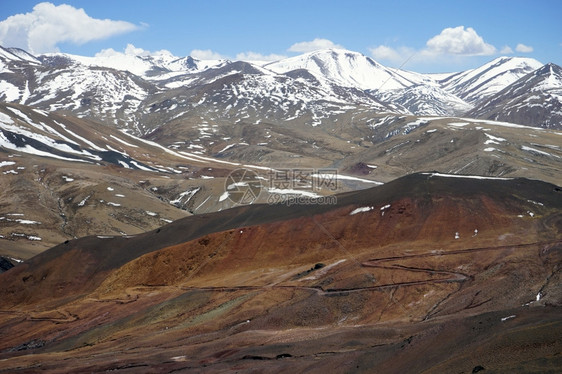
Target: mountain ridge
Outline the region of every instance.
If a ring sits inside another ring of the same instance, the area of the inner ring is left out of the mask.
[[[205,82],[204,77],[223,78],[237,73],[259,80],[259,85],[267,85],[269,80],[289,77],[315,91],[321,88],[322,94],[315,103],[346,103],[343,107],[356,105],[359,97],[370,98],[362,102],[374,110],[405,114],[430,115],[464,115],[472,110],[474,105],[487,99],[542,64],[532,58],[500,57],[476,69],[446,75],[422,74],[386,67],[358,52],[336,49],[320,50],[264,64],[254,64],[250,62],[223,60],[198,60],[191,57],[179,57],[168,54],[140,55],[116,53],[91,57],[75,56],[67,54],[45,54],[32,61],[17,56],[3,48],[4,53],[0,58],[5,66],[0,72],[1,100],[37,105],[42,109],[54,110],[63,109],[96,118],[120,128],[127,128],[143,136],[140,126],[151,96],[177,88],[191,89]],[[282,107],[297,107],[302,104],[286,101],[281,95]],[[267,104],[263,109],[257,108],[257,117],[269,116]],[[294,117],[285,110],[278,113],[279,117]],[[296,118],[306,118],[305,112],[294,111]],[[73,97],[72,101],[59,96],[65,91]],[[287,91],[294,83],[290,80],[282,84]],[[76,92],[71,82],[80,82],[81,88]],[[45,97],[56,99],[57,104],[49,104]],[[124,90],[130,91],[130,95],[118,94]],[[311,117],[326,117],[317,113]],[[310,125],[319,121],[306,121]],[[62,73],[65,80],[57,78]]]
[[[3,307],[0,322],[4,337],[0,343],[0,359],[4,369],[18,373],[35,369],[40,357],[42,370],[102,372],[119,368],[167,371],[334,371],[371,372],[374,366],[382,372],[472,370],[476,367],[510,371],[541,367],[544,372],[556,367],[561,343],[556,337],[562,296],[557,285],[560,279],[559,261],[562,254],[560,204],[557,187],[540,181],[473,178],[430,173],[411,174],[379,187],[340,195],[334,206],[249,206],[202,216],[187,217],[157,230],[134,237],[89,237],[61,244],[1,274]],[[477,360],[466,356],[467,346],[482,351]],[[513,350],[525,353],[514,357]]]
[[[550,63],[522,77],[515,82],[473,108],[468,114],[476,117],[518,123],[526,122],[543,128],[558,128],[562,120],[562,68],[557,65]]]
[[[453,93],[457,94],[468,102],[474,104],[483,99],[491,96],[495,94],[518,79],[535,70],[544,65],[536,60],[531,58],[513,57],[499,57],[477,68],[454,74],[441,81],[445,89]],[[508,69],[505,69],[505,65],[508,65]],[[503,69],[497,69],[503,67]]]

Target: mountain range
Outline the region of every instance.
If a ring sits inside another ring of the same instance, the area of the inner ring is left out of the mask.
[[[497,105],[514,99],[523,92],[549,92],[548,96],[520,102],[509,118],[511,122],[537,127],[560,128],[559,113],[561,83],[560,68],[553,64],[544,65],[553,67],[540,69],[544,64],[530,58],[500,57],[476,69],[451,74],[422,74],[386,67],[359,53],[345,50],[321,50],[269,63],[258,63],[225,60],[203,61],[188,57],[179,58],[168,54],[142,56],[119,54],[109,56],[87,57],[57,53],[33,56],[22,50],[2,48],[0,55],[2,66],[0,73],[1,100],[34,106],[48,110],[68,110],[80,116],[88,116],[131,131],[138,135],[145,135],[154,130],[154,117],[170,121],[184,114],[187,109],[222,119],[285,121],[298,120],[314,127],[328,120],[336,114],[364,109],[411,115],[468,116],[485,119],[501,119],[495,112],[510,112]],[[534,109],[540,100],[548,100],[551,109],[538,112]]]
[[[60,242],[86,235],[130,235],[150,230],[183,216],[231,208],[233,202],[223,196],[226,175],[235,168],[246,167],[262,174],[264,182],[279,168],[329,168],[338,171],[341,182],[338,193],[385,183],[412,172],[434,171],[500,177],[529,177],[560,185],[559,168],[562,151],[556,130],[514,124],[517,116],[550,117],[548,128],[557,128],[556,111],[536,104],[556,105],[559,68],[551,63],[544,66],[532,59],[500,58],[480,68],[456,74],[421,74],[385,67],[358,53],[340,50],[318,51],[271,63],[255,63],[239,61],[201,61],[190,57],[178,58],[169,54],[138,56],[121,54],[105,57],[83,57],[58,53],[36,56],[15,48],[1,48],[0,96],[0,145],[5,152],[0,160],[3,190],[8,192],[2,202],[5,213],[0,218],[0,239],[8,242],[4,255],[25,259]],[[495,101],[515,106],[515,97],[522,96],[518,111],[502,112]],[[482,108],[482,114],[459,118],[446,114]],[[266,202],[270,195],[282,192],[266,187],[258,202]],[[475,119],[491,112],[511,118]],[[316,191],[316,197],[335,191]],[[146,209],[137,208],[141,200]]]
[[[366,372],[397,373],[558,372],[560,367],[562,224],[562,151],[561,133],[562,68],[531,59],[500,57],[476,69],[456,73],[424,74],[386,67],[359,53],[345,50],[321,50],[273,62],[214,60],[205,61],[166,53],[133,55],[105,51],[93,58],[57,53],[34,56],[20,49],[0,47],[0,368],[0,372],[227,372]]]

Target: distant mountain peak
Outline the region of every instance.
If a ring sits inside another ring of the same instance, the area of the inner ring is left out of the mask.
[[[16,61],[29,62],[35,64],[40,64],[41,62],[34,56],[30,54],[24,50],[19,48],[5,48],[0,45],[0,60],[9,61]]]
[[[558,128],[562,120],[562,68],[556,64],[548,63],[522,77],[499,92],[481,103],[468,113],[469,116],[531,125],[548,128]]]
[[[556,64],[550,62],[546,64],[540,68],[536,70],[536,75],[541,75],[547,73],[551,75],[553,74],[558,75],[562,74],[562,67]]]
[[[498,63],[504,63],[512,61],[522,64],[526,64],[524,63],[531,64],[540,63],[539,61],[533,58],[528,57],[514,56],[501,56],[494,59],[488,63],[484,65],[494,65]]]
[[[507,86],[542,66],[542,63],[532,58],[501,56],[477,68],[454,74],[441,81],[443,88],[459,97],[469,103],[475,105],[499,92]]]
[[[280,74],[299,69],[306,69],[325,85],[336,84],[345,87],[351,87],[366,90],[378,90],[383,89],[388,90],[405,88],[415,83],[405,78],[391,69],[387,68],[361,53],[342,49],[323,49],[292,57],[264,65],[264,67]]]
[[[291,120],[307,118],[306,110],[316,106],[315,113],[306,123],[318,125],[321,118],[326,118],[326,103],[335,103],[346,108],[359,105],[400,114],[431,115],[464,115],[515,83],[535,91],[547,91],[558,101],[559,94],[550,92],[562,85],[559,66],[554,64],[543,65],[533,58],[500,56],[477,68],[451,74],[422,74],[385,66],[362,53],[340,48],[322,49],[268,63],[233,60],[200,60],[191,56],[177,57],[166,51],[152,53],[130,46],[123,52],[108,50],[91,57],[60,53],[43,54],[37,58],[18,48],[0,48],[0,68],[3,73],[0,100],[38,106],[50,110],[69,110],[81,116],[89,116],[133,129],[136,133],[142,133],[143,116],[156,109],[151,101],[148,112],[140,110],[154,94],[164,94],[170,90],[178,89],[196,97],[194,102],[184,101],[179,107],[211,107],[224,114],[237,106],[239,111],[254,105],[252,115],[281,118],[285,116]],[[518,82],[522,77],[537,78],[529,84]],[[526,118],[525,124],[535,123]]]

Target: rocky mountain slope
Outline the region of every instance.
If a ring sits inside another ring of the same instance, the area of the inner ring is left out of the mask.
[[[464,113],[473,107],[463,100],[451,93],[441,88],[435,84],[430,85],[426,84],[416,84],[403,89],[393,90],[376,95],[384,102],[391,102],[401,105],[412,113],[419,115],[427,115],[452,116]]]
[[[65,240],[95,233],[134,233],[161,226],[165,221],[183,217],[189,213],[171,207],[156,190],[167,183],[166,177],[180,173],[189,164],[178,155],[172,155],[157,145],[142,141],[110,128],[100,128],[91,122],[74,117],[50,113],[24,106],[0,104],[0,166],[2,194],[0,200],[0,238],[3,254],[26,258]],[[177,181],[179,189],[184,186]]]
[[[0,197],[0,254],[20,259],[27,258],[63,241],[87,235],[131,235],[150,230],[187,215],[226,209],[237,204],[224,193],[227,174],[238,168],[254,170],[263,175],[264,184],[258,201],[265,202],[271,195],[267,177],[271,171],[269,167],[224,160],[224,157],[207,157],[195,149],[174,150],[124,132],[101,126],[97,123],[68,114],[51,113],[22,105],[0,103],[0,186],[4,192]],[[360,177],[348,177],[336,189],[295,192],[315,196],[369,186],[376,182]]]
[[[405,73],[385,67],[368,57],[356,52],[335,49],[337,50],[324,50],[316,51],[264,65],[264,67],[277,73],[285,73],[296,70],[302,69],[307,71],[325,84],[336,84],[343,87],[351,87],[366,90],[391,90],[404,88],[430,80],[422,74]]]
[[[189,122],[181,117],[150,134],[153,142],[68,114],[51,113],[26,106],[10,104],[0,106],[0,184],[5,193],[1,196],[0,235],[0,255],[18,258],[27,258],[63,241],[86,235],[131,235],[155,228],[186,215],[227,209],[235,205],[225,189],[228,174],[239,167],[253,170],[260,178],[260,193],[256,202],[264,202],[282,195],[316,197],[336,192],[366,188],[410,173],[431,170],[447,173],[510,177],[528,177],[561,185],[559,170],[562,151],[557,131],[522,126],[499,122],[470,119],[382,115],[367,110],[350,119],[346,113],[337,115],[331,127],[319,126],[303,129],[298,122],[287,121],[282,125],[255,123],[203,120]],[[292,188],[301,184],[299,180],[275,181],[276,171],[289,168],[307,171],[326,169],[337,173],[337,187],[313,190]]]
[[[560,95],[561,68],[530,59],[500,58],[474,70],[450,74],[426,75],[385,67],[361,54],[343,50],[318,51],[267,64],[238,61],[205,61],[163,53],[135,55],[107,51],[95,57],[54,54],[33,56],[19,49],[0,48],[0,243],[0,372],[97,372],[115,370],[154,372],[371,372],[375,366],[379,372],[555,372],[560,365],[560,267],[562,244]]]
[[[337,196],[337,204],[295,207],[259,205],[241,207],[217,213],[187,217],[155,231],[131,237],[84,238],[59,245],[0,275],[2,300],[0,366],[13,373],[35,370],[72,371],[140,370],[147,371],[293,371],[370,372],[374,366],[380,372],[438,372],[486,370],[503,372],[552,371],[559,367],[560,340],[557,335],[562,297],[559,286],[562,240],[560,188],[547,183],[522,179],[492,179],[430,173],[411,175],[378,187]],[[467,349],[478,351],[478,355],[466,355]]]
[[[489,98],[514,82],[528,74],[543,66],[543,64],[536,60],[531,58],[513,57],[499,57],[484,65],[478,68],[453,74],[440,81],[443,88],[471,104],[477,104],[485,99]]]
[[[562,121],[562,68],[555,64],[550,63],[526,75],[493,96],[483,101],[467,114],[469,116],[518,123],[528,123],[529,125],[546,128],[559,128]]]
[[[20,51],[24,58],[3,48],[0,57],[2,67],[0,71],[0,100],[36,106],[46,110],[69,110],[82,117],[87,116],[118,128],[125,128],[138,135],[145,135],[156,129],[151,114],[158,110],[158,124],[169,122],[181,113],[178,108],[196,113],[203,111],[213,112],[215,119],[233,120],[250,118],[254,121],[279,121],[290,119],[312,126],[329,123],[334,115],[344,112],[352,114],[359,108],[402,114],[429,115],[463,115],[478,104],[512,84],[518,79],[542,66],[537,60],[522,58],[499,58],[477,69],[446,75],[421,74],[386,67],[359,53],[343,50],[326,50],[314,52],[262,65],[239,61],[201,61],[188,57],[180,58],[163,53],[143,56],[121,54],[108,56],[86,57],[63,54],[50,54],[34,57]],[[554,117],[551,121],[556,129],[560,123]],[[183,98],[177,104],[172,98],[178,95]],[[525,121],[524,125],[536,125]]]

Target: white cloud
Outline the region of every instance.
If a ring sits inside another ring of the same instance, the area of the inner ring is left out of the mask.
[[[500,51],[501,54],[511,54],[513,53],[513,49],[507,45],[503,47]]]
[[[426,48],[416,50],[412,48],[403,46],[396,48],[384,45],[377,46],[369,49],[371,55],[374,59],[389,62],[395,65],[401,65],[413,58],[417,63],[433,63],[440,62],[444,57],[460,62],[468,56],[491,55],[497,52],[495,47],[485,42],[482,37],[477,34],[475,30],[469,27],[460,26],[453,28],[444,28],[441,33],[429,39],[426,43]],[[501,52],[506,54],[514,52],[506,45]]]
[[[251,52],[247,52],[239,53],[236,56],[236,60],[247,61],[277,61],[285,58],[288,56],[275,54],[264,55],[259,53],[253,52],[249,51]]]
[[[112,48],[107,48],[109,49],[103,49],[95,54],[95,57],[112,57],[124,54],[125,53],[119,52],[117,51]]]
[[[482,37],[478,35],[474,29],[470,27],[459,26],[454,28],[446,28],[442,30],[440,34],[435,36],[428,40],[426,44],[428,51],[438,54],[446,54],[472,56],[479,55],[493,55],[496,51],[496,47],[485,42]]]
[[[372,57],[377,60],[387,61],[398,65],[403,63],[409,59],[413,55],[417,53],[414,49],[406,47],[400,47],[396,49],[387,46],[381,45],[374,48],[369,48]]]
[[[153,52],[136,47],[131,44],[127,44],[127,45],[123,52],[116,51],[112,48],[104,49],[94,55],[97,57],[113,57],[126,55],[129,56],[151,56],[168,55],[172,55],[170,51],[166,50],[161,50]]]
[[[333,42],[327,39],[315,38],[314,40],[310,41],[299,42],[292,45],[287,51],[294,52],[303,53],[310,52],[321,49],[344,49],[344,47]]]
[[[382,45],[379,46],[374,48],[370,48],[369,50],[374,58],[378,60],[397,61],[398,61],[403,58],[402,57],[400,53],[396,50],[390,47]]]
[[[145,50],[141,48],[135,47],[135,46],[131,44],[127,44],[127,45],[125,49],[125,53],[126,55],[141,56],[145,56],[150,55],[150,52]]]
[[[273,54],[266,55],[259,53],[249,51],[251,52],[243,52],[236,54],[234,60],[239,61],[275,61],[288,57],[283,55]],[[209,49],[203,50],[199,49],[195,49],[190,52],[190,56],[202,60],[215,60],[228,59],[232,60],[234,58]]]
[[[417,50],[407,47],[402,47],[394,48],[383,45],[380,46],[369,48],[371,55],[376,61],[384,61],[385,63],[389,63],[397,67],[403,65],[411,59],[414,58],[419,62],[429,62],[436,59],[437,55],[433,53],[430,53],[426,50]]]
[[[225,56],[213,51],[209,49],[203,50],[197,49],[195,49],[190,52],[190,56],[197,59],[204,60],[216,60],[227,59],[229,58]]]
[[[521,43],[518,43],[515,49],[517,52],[524,53],[529,53],[534,51],[532,50],[534,50],[532,46],[528,46]]]
[[[34,6],[33,11],[29,13],[13,15],[0,22],[0,44],[7,47],[17,47],[25,49],[34,54],[58,51],[57,44],[64,42],[70,42],[80,45],[95,40],[105,39],[115,35],[132,31],[139,29],[139,26],[123,21],[118,21],[107,19],[96,19],[87,15],[83,9],[77,9],[72,6],[64,4],[57,6],[47,1]]]

